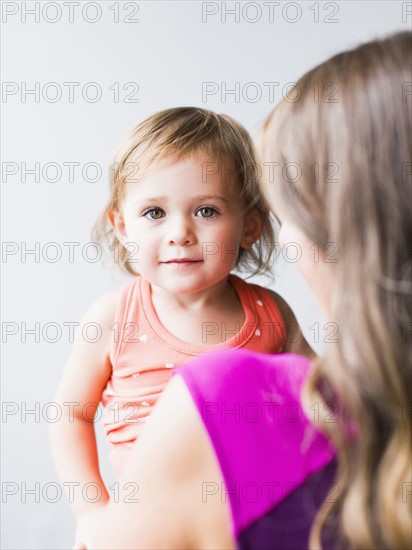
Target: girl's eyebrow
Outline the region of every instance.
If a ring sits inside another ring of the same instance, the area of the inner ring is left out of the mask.
[[[131,199],[131,203],[134,205],[142,205],[151,204],[149,205],[158,204],[163,202],[167,202],[168,198],[169,197],[163,196],[160,196],[156,197],[135,197]]]
[[[163,196],[158,196],[160,197],[157,197],[138,199],[139,203],[140,201],[154,203],[162,201],[167,200],[167,197]]]
[[[193,197],[193,201],[217,200],[222,202],[226,204],[230,204],[229,199],[223,196],[217,195],[201,195]],[[136,203],[141,201],[145,203],[156,203],[164,201],[168,201],[169,197],[165,196],[160,196],[156,197],[150,197],[141,199],[137,199]]]
[[[206,200],[218,200],[224,203],[229,204],[230,204],[230,202],[228,198],[223,196],[217,195],[202,195],[200,196],[194,197],[195,200],[203,201]]]

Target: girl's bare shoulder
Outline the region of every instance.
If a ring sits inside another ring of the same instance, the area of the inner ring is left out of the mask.
[[[105,325],[113,323],[115,316],[117,306],[122,292],[122,287],[104,294],[95,300],[86,311],[82,319],[88,319],[94,318],[98,322]]]

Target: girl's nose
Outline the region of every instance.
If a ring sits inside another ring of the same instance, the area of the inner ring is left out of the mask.
[[[173,244],[181,246],[186,245],[194,244],[196,240],[194,230],[190,221],[185,218],[181,217],[182,218],[176,218],[170,223],[168,234],[168,238],[169,244]]]

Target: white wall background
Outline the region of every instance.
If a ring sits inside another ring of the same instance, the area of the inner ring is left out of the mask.
[[[2,549],[72,548],[74,523],[65,495],[58,497],[58,482],[50,454],[48,440],[48,420],[54,412],[44,406],[52,400],[70,348],[68,322],[77,322],[84,311],[97,297],[127,280],[99,263],[88,262],[82,255],[83,246],[90,241],[90,229],[107,196],[107,169],[118,142],[140,119],[160,109],[181,105],[195,105],[230,114],[254,133],[278,100],[284,85],[297,79],[304,71],[339,51],[393,31],[410,28],[412,3],[391,1],[341,2],[224,3],[187,1],[177,2],[2,2],[2,223],[3,257],[2,328],[3,332],[2,377]],[[321,321],[312,297],[292,264],[279,261],[275,269],[277,278],[274,286],[293,307],[308,339],[318,351],[323,346],[309,327]],[[99,428],[102,472],[109,485],[114,479],[107,461],[107,449]],[[103,175],[93,182],[96,172],[90,169],[83,178],[82,169],[86,163],[98,163]],[[213,82],[219,91],[215,95],[201,96],[204,82]],[[57,173],[51,168],[42,175],[45,164],[57,162],[62,171],[60,180],[51,182]],[[98,102],[86,101],[93,98],[92,82],[97,83],[103,94]],[[240,97],[222,95],[223,86],[233,90],[239,82]],[[46,246],[54,241],[62,252],[61,260],[52,263],[56,248]],[[273,99],[263,82],[279,82]],[[74,168],[74,181],[70,181],[68,162],[81,163]],[[62,243],[79,243],[70,262],[69,247]],[[78,82],[71,102],[67,82]],[[51,343],[56,333],[52,326],[61,328],[61,340]],[[40,178],[23,170],[34,169],[39,162]],[[39,98],[24,91],[34,89],[38,82]],[[25,255],[24,251],[38,246],[38,254]],[[132,103],[124,99],[139,86]],[[51,102],[59,89],[63,95],[59,101]],[[119,86],[119,99],[115,101],[114,86]],[[237,16],[224,13],[232,8],[238,11]],[[38,336],[24,331],[37,328]],[[261,97],[255,100],[254,92],[260,89]],[[48,331],[44,332],[46,323],[54,323]],[[124,84],[136,82],[124,91]],[[126,23],[126,17],[139,21]],[[34,8],[38,15],[27,13]]]

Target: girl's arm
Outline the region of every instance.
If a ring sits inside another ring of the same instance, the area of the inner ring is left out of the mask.
[[[119,494],[117,499],[112,499],[103,513],[100,524],[88,549],[135,549],[170,549],[191,550],[210,548],[235,549],[235,544],[231,534],[232,524],[229,501],[218,461],[200,415],[183,380],[175,375],[168,384],[152,413],[150,423],[142,434],[119,481]]]
[[[317,355],[306,340],[294,314],[290,307],[287,303],[280,295],[273,291],[268,289],[275,301],[283,317],[286,329],[286,343],[283,352],[286,353],[294,353],[308,357],[310,359],[314,359]]]
[[[96,504],[103,504],[108,501],[109,496],[99,471],[94,425],[94,416],[101,399],[102,393],[111,374],[111,365],[109,357],[112,334],[109,327],[113,322],[119,291],[115,291],[97,300],[84,315],[76,332],[75,338],[63,376],[54,399],[64,413],[59,421],[50,425],[50,439],[53,456],[59,476],[69,495],[72,509],[77,519],[98,507],[88,502],[82,497],[86,493],[85,486],[90,483],[96,484],[101,489],[101,500]],[[95,337],[93,326],[87,323],[97,323],[101,330],[101,337],[95,344],[89,341]],[[92,488],[88,490],[94,497],[96,489]],[[68,489],[72,483],[71,495]]]

